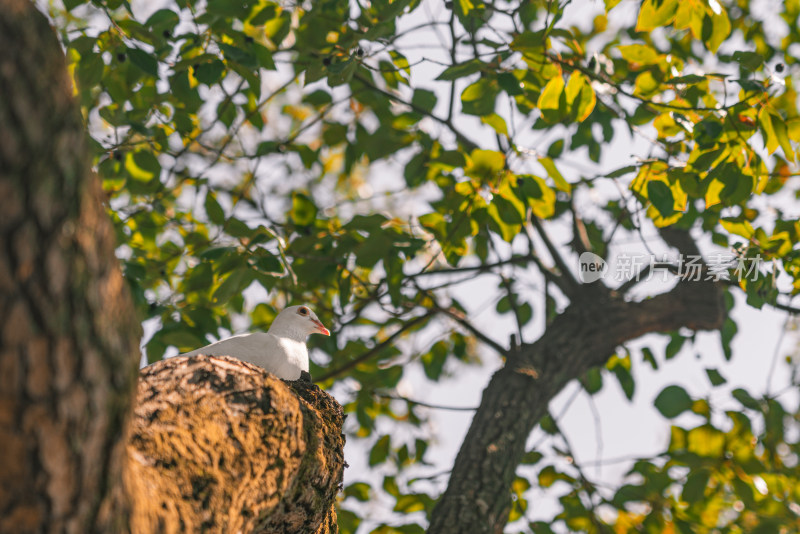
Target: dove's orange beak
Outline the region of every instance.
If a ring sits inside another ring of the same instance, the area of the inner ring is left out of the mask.
[[[317,333],[324,334],[322,335],[330,336],[330,334],[329,330],[325,327],[323,325],[320,321],[313,319],[312,320],[312,321],[315,325],[317,328]]]

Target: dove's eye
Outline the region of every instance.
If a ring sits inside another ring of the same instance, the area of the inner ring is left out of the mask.
[[[307,316],[309,313],[309,309],[305,307],[300,307],[298,310],[298,314],[300,314],[302,316]]]

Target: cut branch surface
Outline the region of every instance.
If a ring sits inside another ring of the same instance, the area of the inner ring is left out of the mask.
[[[258,367],[231,357],[171,358],[142,370],[130,442],[125,482],[133,503],[132,530],[136,532],[205,532],[324,533],[337,532],[334,501],[343,479],[343,411],[333,398],[309,382],[283,382]]]

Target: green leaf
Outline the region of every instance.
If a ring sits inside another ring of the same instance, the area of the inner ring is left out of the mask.
[[[745,69],[751,71],[756,71],[763,65],[764,59],[762,55],[758,53],[749,51],[737,51],[732,54],[732,59],[741,65]]]
[[[659,366],[651,349],[646,347],[643,347],[642,352],[643,360],[649,364],[653,370],[658,370]]]
[[[724,320],[723,326],[720,332],[721,343],[726,360],[730,360],[732,356],[731,342],[738,330],[735,322],[729,317]]]
[[[601,390],[603,385],[603,381],[602,374],[599,368],[594,367],[588,370],[582,379],[581,383],[586,391],[591,395],[593,395]]]
[[[690,472],[681,494],[682,499],[689,503],[694,503],[703,500],[705,495],[705,491],[709,481],[711,473],[708,469],[696,469]]]
[[[212,299],[215,303],[220,305],[225,304],[233,297],[242,293],[246,287],[250,285],[254,277],[252,270],[248,268],[237,268],[229,274],[214,292]]]
[[[179,22],[179,17],[177,13],[169,9],[159,9],[150,16],[145,23],[145,26],[152,29],[162,31],[167,30],[171,31]]]
[[[445,69],[435,80],[452,81],[473,74],[482,70],[486,66],[483,62],[477,59],[473,59],[462,63],[455,64]]]
[[[432,346],[430,351],[422,355],[421,360],[423,365],[423,369],[426,375],[430,380],[437,381],[440,379],[448,356],[448,347],[447,343],[443,341],[439,341]]]
[[[669,360],[675,357],[679,353],[685,342],[687,338],[677,333],[675,333],[670,335],[670,340],[666,347],[665,354],[665,359]]]
[[[224,53],[225,59],[239,64],[249,69],[256,69],[259,65],[256,56],[248,50],[235,46],[224,43],[219,43],[220,50]]]
[[[127,48],[127,55],[130,59],[132,64],[136,65],[139,68],[146,73],[154,77],[158,77],[158,61],[154,56],[138,48]]]
[[[492,114],[495,108],[495,102],[498,91],[498,87],[493,82],[486,78],[482,78],[468,86],[462,93],[461,97],[462,105],[462,111],[467,114],[480,116]]]
[[[660,180],[650,180],[647,184],[647,193],[648,199],[656,208],[663,217],[669,217],[675,212],[674,207],[675,201],[671,190],[669,186]]]
[[[76,73],[79,85],[83,92],[89,92],[95,86],[101,82],[105,65],[101,54],[88,53],[81,57]]]
[[[217,59],[215,59],[209,62],[201,63],[194,67],[193,72],[194,76],[199,82],[210,86],[216,83],[220,80],[225,69],[224,63]]]
[[[207,341],[193,332],[183,324],[172,324],[159,331],[160,341],[166,345],[170,345],[178,347],[181,349],[193,349],[207,343]]]
[[[544,456],[542,453],[535,450],[531,450],[526,452],[521,459],[520,464],[525,465],[534,465],[540,461]]]
[[[732,396],[737,400],[745,407],[754,410],[760,410],[761,406],[759,402],[754,398],[745,390],[741,388],[737,388],[732,391]]]
[[[710,382],[711,382],[712,386],[719,386],[725,384],[727,381],[716,369],[710,368],[705,369],[705,370]]]
[[[627,354],[621,358],[617,355],[611,357],[605,366],[615,375],[627,399],[632,401],[635,391],[635,382],[631,373],[631,361],[630,354]]]
[[[208,0],[207,9],[209,13],[222,17],[240,19],[242,20],[247,18],[252,7],[249,2],[230,2],[227,0]]]
[[[75,7],[77,7],[86,3],[88,3],[88,0],[64,0],[64,6],[68,11],[72,11]]]
[[[289,216],[293,223],[298,226],[309,226],[315,221],[318,209],[311,199],[303,193],[293,192],[292,195],[292,208],[289,214]]]
[[[693,401],[686,391],[681,387],[674,384],[663,389],[656,398],[654,402],[655,406],[663,416],[670,419],[675,417],[692,408]]]
[[[692,74],[669,78],[664,81],[665,84],[675,85],[684,84],[688,85],[692,84],[696,84],[704,82],[710,78],[702,75]]]
[[[411,104],[418,108],[419,108],[428,113],[432,112],[437,101],[436,95],[431,91],[420,89],[415,89],[413,94]]]
[[[148,150],[137,150],[126,155],[125,162],[125,169],[134,180],[147,183],[158,179],[161,171],[161,166],[154,154]]]
[[[215,224],[223,224],[225,220],[225,215],[223,209],[217,201],[214,194],[210,190],[206,195],[204,206],[209,219]]]
[[[370,451],[368,462],[371,467],[385,462],[388,457],[390,449],[390,435],[385,435],[380,438],[377,441]]]
[[[392,249],[394,244],[391,238],[388,238],[386,234],[380,231],[377,231],[370,234],[368,238],[357,248],[356,263],[359,267],[368,268],[373,268],[378,262],[386,257]]]
[[[352,497],[361,502],[366,502],[370,500],[371,486],[364,482],[357,482],[347,486],[343,492],[345,498]]]

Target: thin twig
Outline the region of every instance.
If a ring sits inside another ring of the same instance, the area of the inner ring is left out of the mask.
[[[445,126],[454,134],[457,140],[466,150],[471,151],[479,148],[479,145],[473,142],[457,129],[451,120],[441,118],[433,113],[410,102],[404,100],[398,96],[377,86],[362,75],[357,74],[353,76],[367,87],[400,104],[407,106],[416,112],[427,116]]]
[[[771,361],[766,384],[766,394],[769,396],[771,389],[772,380],[780,352],[780,350],[788,324],[791,316],[787,314],[781,329],[781,331],[775,345],[773,356]]]
[[[495,350],[499,354],[503,356],[507,355],[509,350],[498,343],[489,337],[473,325],[465,318],[461,312],[452,308],[445,308],[441,307],[436,304],[436,310],[446,315],[471,332],[475,337]]]
[[[339,376],[343,373],[350,370],[379,353],[407,331],[431,317],[431,313],[427,313],[416,317],[406,322],[396,331],[386,339],[365,352],[336,369],[330,371],[315,379],[315,382],[323,382],[332,378]]]
[[[377,396],[394,400],[404,401],[411,404],[433,409],[455,411],[474,411],[478,409],[478,407],[468,407],[446,406],[438,405],[411,399],[398,395],[376,392],[372,392]]]

